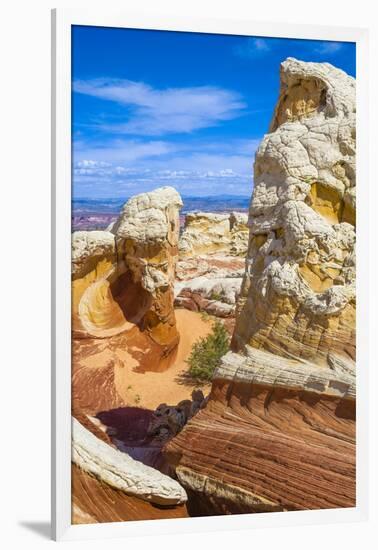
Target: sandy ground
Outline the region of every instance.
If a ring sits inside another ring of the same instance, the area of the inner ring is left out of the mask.
[[[160,403],[175,404],[184,399],[190,398],[192,390],[200,387],[206,395],[210,390],[210,384],[193,385],[184,377],[189,367],[185,361],[190,354],[193,345],[199,338],[208,334],[212,327],[212,321],[204,320],[200,313],[195,312],[184,309],[177,309],[175,313],[180,339],[176,357],[173,363],[167,370],[160,372],[141,371],[137,357],[145,351],[141,345],[138,349],[121,340],[115,343],[108,339],[102,339],[78,342],[74,348],[73,365],[73,386],[74,392],[83,396],[88,393],[92,403],[90,407],[92,414],[101,410],[127,405],[155,409]]]
[[[119,351],[118,354],[123,361],[123,365],[117,365],[115,369],[115,378],[117,391],[132,404],[154,410],[160,403],[175,404],[184,399],[190,398],[191,393],[195,386],[187,384],[186,380],[181,377],[187,372],[188,366],[185,361],[189,356],[194,342],[211,331],[211,322],[203,320],[198,313],[182,309],[175,311],[180,341],[176,358],[174,364],[163,372],[149,372],[141,373],[134,370],[138,365],[136,360],[126,351]],[[197,385],[208,392],[210,388],[209,384]]]

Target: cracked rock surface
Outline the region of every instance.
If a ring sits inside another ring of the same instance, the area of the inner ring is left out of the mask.
[[[163,187],[154,191],[134,196],[125,204],[118,219],[109,231],[82,231],[74,233],[72,239],[73,256],[72,260],[73,292],[73,328],[75,336],[83,338],[88,337],[110,337],[131,329],[137,324],[155,344],[164,348],[166,354],[177,346],[179,336],[177,332],[173,306],[173,288],[178,250],[179,222],[178,214],[182,204],[180,195],[171,187]]]
[[[176,475],[204,515],[349,507],[355,507],[355,237],[355,80],[330,64],[306,63],[290,58],[281,64],[281,89],[269,131],[264,137],[256,154],[254,169],[254,186],[249,215],[249,242],[242,285],[236,308],[236,323],[232,343],[233,350],[224,356],[213,377],[211,392],[207,404],[166,447],[166,457],[175,467]]]
[[[235,351],[247,344],[286,357],[306,359],[327,366],[329,351],[347,360],[355,357],[355,80],[330,64],[306,63],[290,58],[281,64],[281,90],[269,132],[264,138],[257,151],[254,168],[254,188],[249,215],[250,237],[243,285],[238,307],[239,314],[233,341]]]

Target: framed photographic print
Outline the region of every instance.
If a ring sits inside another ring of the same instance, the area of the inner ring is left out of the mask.
[[[53,12],[53,488],[52,493],[54,538],[63,540],[137,534],[358,520],[367,514],[367,331],[365,322],[368,303],[366,282],[368,218],[358,215],[358,204],[368,200],[367,154],[367,30],[230,21],[155,18],[93,10]]]

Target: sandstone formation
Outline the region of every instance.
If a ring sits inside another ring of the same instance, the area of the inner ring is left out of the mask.
[[[156,345],[161,347],[165,356],[177,346],[178,340],[173,307],[173,286],[176,260],[178,252],[179,210],[182,205],[181,196],[173,188],[167,187],[132,197],[126,204],[111,231],[75,232],[72,241],[73,332],[75,337],[111,337],[138,326]]]
[[[199,254],[226,253],[235,256],[245,256],[248,244],[248,238],[247,215],[242,213],[221,214],[198,212],[195,212],[186,214],[184,230],[180,238],[179,245],[180,258],[184,258]]]
[[[176,307],[184,308],[194,311],[206,312],[210,315],[229,319],[234,321],[237,300],[240,292],[244,271],[245,259],[235,256],[216,253],[205,255],[196,255],[179,260],[176,265],[175,302]]]
[[[185,377],[188,367],[186,361],[190,354],[194,343],[200,338],[207,336],[212,330],[212,320],[195,312],[184,309],[176,309],[175,314],[178,331],[180,335],[179,344],[174,352],[165,357],[163,347],[156,344],[136,327],[132,330],[117,335],[110,338],[82,338],[73,340],[72,372],[72,409],[75,416],[78,410],[94,418],[98,413],[125,407],[136,406],[154,410],[161,402],[174,403],[189,398],[192,390]],[[210,390],[210,384],[204,380],[200,387],[207,394]]]
[[[239,314],[233,343],[235,351],[247,344],[287,357],[298,357],[327,366],[329,350],[346,360],[355,356],[355,80],[329,64],[305,63],[290,58],[281,65],[281,90],[269,133],[264,138],[256,154],[254,173],[254,189],[250,209],[250,237],[242,295],[238,306]]]
[[[355,80],[329,64],[304,63],[290,58],[281,64],[281,91],[269,132],[264,138],[256,154],[254,173],[254,188],[249,215],[250,234],[243,282],[237,306],[236,325],[232,342],[233,351],[226,355],[214,375],[208,403],[166,447],[166,455],[180,482],[188,492],[190,501],[202,514],[233,513],[349,507],[355,506],[355,149]]]
[[[235,315],[236,303],[239,295],[242,282],[242,278],[233,276],[227,277],[217,277],[201,276],[193,279],[175,284],[175,306],[182,307],[196,311],[203,311],[211,315],[219,317],[230,317]]]
[[[78,467],[114,488],[148,501],[167,506],[184,503],[187,499],[185,491],[176,481],[154,469],[134,460],[126,454],[115,449],[98,438],[73,418],[72,429],[72,460]]]
[[[175,469],[179,481],[187,490],[192,503],[203,515],[347,507],[355,507],[355,387],[353,375],[342,370],[325,369],[281,358],[254,348],[247,348],[247,357],[231,353],[226,355],[214,378],[209,402],[167,446],[166,456]]]
[[[185,308],[194,311],[199,311],[222,318],[232,318],[232,324],[235,314],[236,304],[240,291],[244,269],[244,257],[247,251],[248,241],[247,215],[242,213],[234,212],[230,214],[199,213],[188,213],[185,220],[185,227],[179,241],[179,260],[176,265],[175,306]]]
[[[118,490],[104,483],[73,464],[72,469],[72,524],[106,523],[114,522],[177,518],[188,517],[188,513],[185,504],[167,507],[157,506],[152,503]]]

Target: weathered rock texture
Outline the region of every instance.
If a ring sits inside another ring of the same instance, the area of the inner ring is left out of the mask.
[[[245,256],[248,244],[248,238],[247,215],[242,213],[234,212],[230,214],[221,214],[198,212],[186,214],[184,230],[180,238],[179,245],[180,258],[184,258],[199,254],[226,253],[235,256]]]
[[[249,215],[250,236],[244,277],[232,345],[235,352],[226,355],[214,376],[208,403],[167,446],[166,452],[179,480],[203,514],[315,509],[355,506],[355,255],[355,81],[343,72],[327,64],[304,63],[289,58],[281,65],[281,91],[269,133],[264,138],[256,154],[254,190]]]
[[[244,271],[244,259],[248,244],[248,238],[247,215],[239,212],[229,214],[199,213],[186,214],[185,227],[179,241],[179,260],[176,265],[175,303],[176,307],[181,307],[194,311],[201,311],[215,316],[234,320],[237,299],[239,295]]]
[[[188,513],[185,504],[167,507],[157,506],[150,502],[128,494],[120,490],[114,488],[107,484],[103,483],[74,464],[72,466],[72,524],[78,524],[101,523],[161,519],[167,519],[187,517]]]
[[[242,257],[215,253],[206,255],[195,255],[178,261],[176,267],[175,300],[175,306],[195,311],[205,312],[211,315],[228,319],[233,325],[234,321],[237,300],[239,295],[243,278],[245,261]]]
[[[72,461],[83,470],[91,474],[101,481],[113,487],[126,493],[157,504],[170,506],[184,503],[187,499],[185,491],[176,481],[154,469],[134,460],[128,455],[117,450],[98,438],[73,418],[72,423]]]
[[[239,513],[348,507],[355,506],[355,388],[353,376],[343,370],[324,369],[280,358],[259,350],[248,348],[246,357],[231,353],[226,355],[214,378],[209,401],[205,409],[201,410],[168,445],[166,451],[167,458],[174,467],[179,481],[189,492],[192,506],[200,509],[203,514]]]
[[[148,428],[148,435],[160,441],[164,441],[168,440],[181,431],[190,418],[192,418],[200,409],[205,406],[206,400],[201,390],[193,390],[192,395],[192,399],[188,399],[181,401],[176,405],[167,405],[165,402],[160,404],[153,413]]]
[[[230,317],[235,315],[236,302],[239,294],[242,282],[242,278],[233,276],[227,277],[218,277],[200,276],[185,282],[175,283],[175,306],[182,307],[195,311],[203,311],[211,315],[219,317]]]
[[[73,254],[72,260],[73,272],[73,329],[75,337],[110,337],[138,326],[156,344],[163,347],[165,356],[176,347],[179,338],[176,328],[173,306],[173,287],[176,259],[178,254],[179,210],[182,205],[181,197],[173,188],[165,187],[149,193],[145,193],[131,198],[126,204],[111,231],[77,232],[73,234],[72,244]]]
[[[290,58],[281,64],[281,91],[269,133],[264,138],[257,152],[254,170],[254,189],[250,209],[250,241],[241,298],[238,305],[239,315],[233,341],[234,349],[239,350],[247,344],[287,357],[298,357],[327,366],[329,351],[343,358],[355,358],[355,80],[329,64],[305,63]]]

